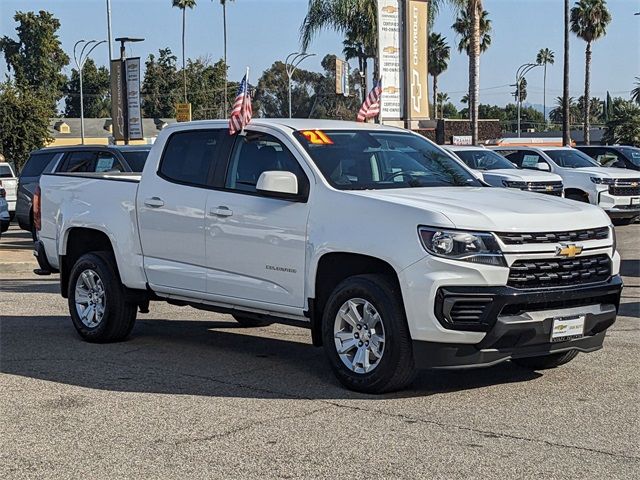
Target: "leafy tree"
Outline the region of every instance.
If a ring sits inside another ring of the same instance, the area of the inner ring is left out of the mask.
[[[455,22],[452,26],[452,28],[460,38],[458,45],[458,51],[467,53],[469,56],[471,45],[471,39],[473,35],[472,20],[467,10],[461,10],[458,15]],[[483,10],[480,17],[480,53],[484,53],[490,47],[492,39],[490,34],[492,30],[491,21],[488,17],[488,12]]]
[[[635,77],[635,87],[631,92],[631,99],[640,106],[640,77]]]
[[[37,14],[33,12],[23,12],[17,11],[13,17],[17,25],[17,41],[5,35],[0,40],[0,49],[4,54],[8,69],[12,74],[19,89],[38,89],[39,95],[49,99],[55,111],[55,104],[62,96],[67,77],[61,71],[69,62],[69,58],[62,49],[57,33],[60,26],[60,21],[47,11],[41,11]]]
[[[29,88],[25,89],[20,89],[15,81],[7,81],[0,84],[0,151],[8,161],[13,162],[17,169],[21,170],[31,151],[45,146],[51,139],[48,129],[51,112],[50,102],[47,98],[40,96],[38,92]]]
[[[435,33],[431,33],[428,40],[428,71],[433,77],[433,99],[434,105],[438,104],[437,100],[438,96],[438,76],[444,72],[448,67],[448,62],[450,58],[450,47],[446,42],[446,38],[439,34]],[[436,108],[433,118],[437,118],[438,113]]]
[[[222,58],[213,64],[209,58],[199,58],[195,60],[189,59],[185,75],[190,86],[190,100],[192,104],[192,114],[194,120],[218,118],[225,118],[227,113],[224,111],[225,101],[224,93],[225,89],[225,80],[226,68]],[[229,84],[231,91],[235,93],[238,87],[238,83],[233,82]],[[230,99],[227,98],[227,105]]]
[[[591,51],[592,43],[606,35],[606,29],[611,20],[611,16],[607,8],[605,0],[579,0],[571,10],[571,31],[586,42],[585,59],[585,89],[584,98],[590,98],[590,74],[592,50]],[[586,107],[584,110],[584,139],[586,144],[590,145],[590,102],[586,102]]]
[[[184,100],[185,104],[187,101],[187,88],[186,65],[185,45],[186,23],[186,8],[193,9],[196,5],[196,0],[172,0],[172,7],[176,7],[182,10],[182,66],[183,78]]]
[[[546,85],[547,69],[547,65],[553,65],[555,61],[555,55],[553,51],[548,48],[544,48],[539,51],[537,55],[536,61],[538,64],[543,65],[544,70],[543,79],[543,111],[545,118],[545,122],[547,117],[546,102]]]
[[[569,109],[569,117],[567,118],[567,122],[569,125],[578,123],[579,119],[581,115],[581,111],[574,97],[568,97],[567,102]],[[550,111],[549,116],[550,120],[555,123],[564,123],[564,104],[563,97],[557,97],[556,102],[556,107]]]
[[[460,117],[459,113],[456,107],[453,103],[449,102],[448,102],[441,106],[441,117],[443,118],[452,119],[456,119]]]
[[[640,148],[640,107],[632,102],[619,98],[613,100],[612,116],[606,124],[606,128],[603,137],[603,141],[608,144],[617,144],[632,145]]]
[[[363,89],[367,89],[366,85],[368,77],[368,58],[376,58],[376,52],[372,51],[370,45],[366,45],[360,40],[356,38],[354,32],[347,32],[347,36],[343,42],[343,52],[346,61],[356,58],[358,61],[358,68],[362,75],[364,82]]]
[[[448,102],[449,102],[450,98],[448,94],[444,92],[440,92],[437,96],[436,101],[436,115],[437,113],[437,108],[441,108],[440,109],[442,115],[443,105]]]
[[[526,78],[522,78],[519,83],[519,84],[516,88],[515,96],[516,100],[517,101],[522,102],[526,101],[527,95],[527,82]]]
[[[98,68],[93,60],[90,57],[86,62],[83,69],[83,83],[84,113],[85,117],[92,118],[110,117],[110,101],[109,97],[110,85],[110,80],[108,68],[102,66]],[[70,117],[80,117],[80,85],[79,74],[76,69],[72,69],[72,73],[64,89],[66,106],[65,109],[65,116]]]
[[[589,120],[590,124],[604,123],[604,102],[600,99],[596,97],[592,97],[589,103]],[[581,118],[584,118],[585,112],[585,107],[584,96],[580,96],[577,100],[576,104]]]
[[[142,108],[146,117],[161,118],[175,117],[175,106],[180,97],[180,81],[177,68],[177,57],[173,54],[169,48],[159,49],[159,54],[158,59],[151,53],[145,63],[145,72],[141,90],[142,96]]]

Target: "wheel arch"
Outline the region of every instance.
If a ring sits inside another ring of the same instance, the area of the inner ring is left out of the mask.
[[[576,195],[581,197],[588,203],[590,203],[590,197],[589,195],[586,191],[579,188],[566,188],[564,189],[565,197],[567,197],[570,195]]]
[[[308,313],[311,323],[313,346],[322,346],[322,318],[325,306],[330,295],[337,285],[348,277],[364,274],[378,274],[385,275],[394,285],[400,295],[400,301],[404,307],[398,274],[395,268],[388,262],[379,258],[363,254],[348,252],[331,252],[323,254],[318,260],[313,279],[313,297],[309,299],[309,308]]]

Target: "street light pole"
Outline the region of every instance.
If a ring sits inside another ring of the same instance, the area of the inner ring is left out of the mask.
[[[301,62],[310,57],[315,56],[313,53],[309,54],[304,52],[293,52],[286,57],[285,64],[285,68],[288,78],[288,118],[292,118],[292,77],[297,68]]]
[[[80,106],[81,128],[81,142],[84,146],[85,142],[84,115],[83,92],[83,68],[89,56],[94,49],[101,44],[107,42],[103,40],[99,42],[95,40],[85,41],[87,40],[80,40],[75,43],[73,50],[73,57],[79,74],[80,86]],[[78,56],[77,54],[77,47],[82,44],[83,45]],[[90,50],[86,51],[87,47]]]
[[[515,84],[516,90],[514,94],[517,102],[517,134],[519,139],[521,136],[521,107],[522,103],[521,92],[521,84],[527,73],[533,69],[533,68],[541,66],[543,64],[533,63],[527,63],[522,65],[517,69],[516,76],[516,82]]]
[[[111,30],[112,32],[111,17],[111,0],[106,0],[107,16],[107,38],[108,42],[109,64],[109,71],[111,71],[111,61],[113,57]]]

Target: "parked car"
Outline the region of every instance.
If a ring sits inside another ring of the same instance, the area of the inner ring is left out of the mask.
[[[11,218],[14,216],[16,207],[17,189],[17,179],[14,173],[13,169],[9,163],[3,162],[0,165],[0,185],[6,190],[6,200],[8,204],[8,208]]]
[[[502,187],[513,188],[525,191],[562,196],[563,192],[562,178],[553,173],[534,170],[522,169],[492,150],[476,146],[448,146],[446,148],[473,170],[487,183],[496,187]]]
[[[491,147],[514,163],[522,168],[550,171],[559,175],[563,181],[566,198],[596,205],[604,209],[617,224],[629,224],[640,214],[640,173],[623,169],[602,167],[590,157],[580,151],[570,147]]]
[[[51,147],[45,148],[32,152],[27,162],[20,173],[17,196],[16,215],[20,228],[32,232],[34,235],[32,198],[40,177],[42,173],[67,172],[141,172],[151,147],[150,145],[123,146],[87,146]]]
[[[333,372],[348,389],[378,393],[402,388],[410,382],[416,367],[484,367],[511,359],[526,368],[539,369],[563,365],[579,353],[600,350],[608,328],[614,323],[621,292],[620,261],[609,217],[600,208],[560,198],[485,186],[463,165],[423,136],[402,129],[364,123],[303,119],[256,119],[239,135],[230,136],[226,120],[174,124],[160,131],[142,175],[119,173],[44,173],[35,200],[41,229],[35,246],[42,273],[60,271],[61,294],[68,299],[72,322],[80,336],[91,343],[123,340],[131,331],[139,309],[146,313],[151,299],[231,314],[243,327],[280,321],[309,327],[314,345],[323,346]]]
[[[597,161],[600,165],[608,167],[625,168],[632,170],[640,171],[640,148],[628,146],[578,146],[576,148]]]
[[[10,224],[10,216],[8,208],[8,203],[6,200],[6,193],[5,189],[0,186],[0,235],[8,229]]]

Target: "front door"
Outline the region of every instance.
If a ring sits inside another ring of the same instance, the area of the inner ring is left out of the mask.
[[[216,296],[248,299],[260,302],[293,307],[304,307],[304,284],[306,233],[309,208],[306,197],[309,189],[309,179],[288,146],[287,140],[257,131],[247,131],[246,135],[237,137],[224,180],[224,188],[210,192],[207,202],[207,220],[206,249],[208,269],[207,274],[207,288],[209,293]],[[285,170],[296,174],[302,198],[295,200],[271,198],[256,191],[256,183],[262,171]]]
[[[206,292],[205,225],[205,208],[212,177],[225,137],[223,129],[195,129],[173,133],[168,139],[157,172],[147,171],[140,185],[137,199],[138,219],[146,273],[150,285],[159,291],[167,291],[165,287],[181,290],[187,295],[191,292]]]

